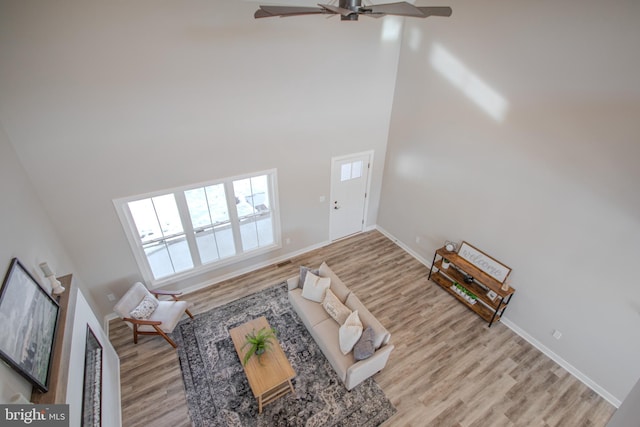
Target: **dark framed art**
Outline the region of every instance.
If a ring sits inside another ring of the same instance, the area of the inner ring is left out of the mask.
[[[42,392],[48,391],[48,383],[52,360],[52,351],[55,340],[59,314],[59,305],[40,285],[26,269],[18,259],[14,258],[11,262],[0,291],[0,357]]]
[[[82,427],[101,427],[101,422],[102,368],[102,350],[104,349],[91,329],[87,324],[86,337],[84,375],[83,401],[82,412]]]

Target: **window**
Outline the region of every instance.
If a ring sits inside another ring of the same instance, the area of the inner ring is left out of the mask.
[[[173,278],[191,275],[280,247],[279,226],[276,195],[276,170],[264,172],[144,195],[113,200],[139,266],[146,280],[153,284],[165,282]]]
[[[362,177],[362,173],[363,161],[359,160],[350,163],[346,163],[342,164],[341,169],[341,181],[345,181]]]

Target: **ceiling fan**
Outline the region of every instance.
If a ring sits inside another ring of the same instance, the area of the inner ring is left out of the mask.
[[[254,16],[255,18],[278,17],[283,17],[303,15],[318,14],[340,15],[342,20],[357,21],[359,15],[367,16],[375,18],[379,18],[388,15],[407,16],[412,17],[425,18],[431,16],[437,16],[450,17],[453,10],[449,7],[431,7],[415,6],[407,2],[399,2],[375,5],[362,6],[362,0],[339,0],[338,6],[326,4],[318,4],[319,7],[277,6],[260,5]]]

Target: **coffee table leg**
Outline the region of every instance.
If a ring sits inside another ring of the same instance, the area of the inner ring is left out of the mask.
[[[262,411],[263,404],[262,400],[262,396],[258,396],[259,413],[259,415]]]

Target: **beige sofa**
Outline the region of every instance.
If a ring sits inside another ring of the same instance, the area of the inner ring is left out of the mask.
[[[366,379],[372,376],[384,368],[391,352],[395,347],[389,343],[390,334],[328,266],[325,262],[319,268],[319,276],[331,278],[330,290],[352,311],[357,311],[364,328],[369,326],[373,329],[375,353],[365,360],[356,361],[353,353],[343,354],[339,346],[339,325],[325,310],[321,304],[307,299],[302,296],[303,283],[299,283],[299,275],[288,279],[288,297],[293,307],[348,390],[352,389]]]

